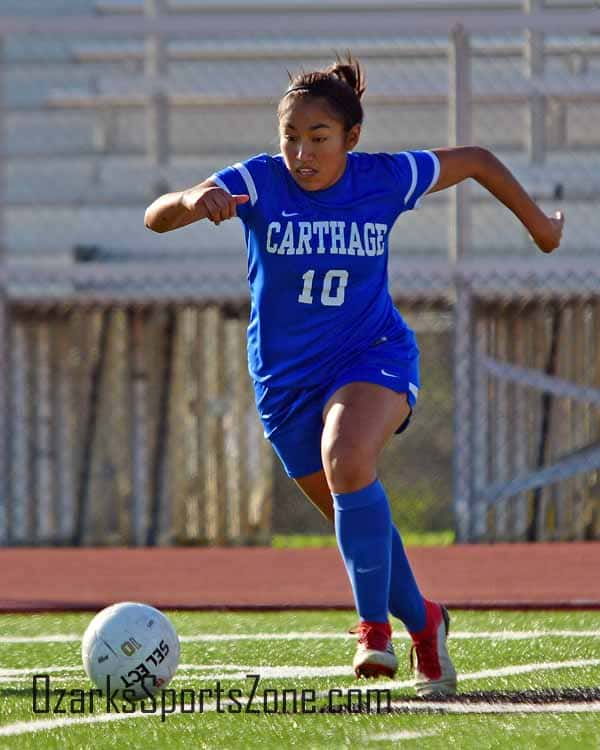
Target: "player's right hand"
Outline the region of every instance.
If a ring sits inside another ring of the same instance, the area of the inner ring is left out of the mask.
[[[204,187],[200,189],[190,190],[186,191],[182,194],[181,203],[187,210],[192,211],[201,210],[212,223],[219,225],[221,221],[233,218],[237,215],[237,206],[246,202],[250,199],[248,195],[232,195],[222,188],[215,186],[213,187]]]

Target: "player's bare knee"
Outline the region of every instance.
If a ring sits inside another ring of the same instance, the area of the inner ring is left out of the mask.
[[[322,456],[323,464],[328,483],[333,492],[351,492],[362,488],[372,481],[375,470],[375,456],[371,455],[371,451],[358,441],[350,439],[338,439],[323,441],[322,448]]]

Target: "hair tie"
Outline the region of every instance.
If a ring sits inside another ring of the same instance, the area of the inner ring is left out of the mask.
[[[293,92],[298,91],[303,91],[310,92],[318,87],[314,85],[303,84],[305,85],[300,85],[289,88],[283,95],[284,97]]]

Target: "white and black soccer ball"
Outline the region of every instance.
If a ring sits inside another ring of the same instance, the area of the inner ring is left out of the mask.
[[[82,656],[85,672],[93,683],[103,691],[119,691],[118,695],[135,700],[146,698],[166,686],[174,676],[179,663],[180,647],[178,636],[171,622],[162,612],[146,604],[131,602],[123,602],[107,607],[96,614],[85,631],[82,642]],[[131,691],[124,695],[123,690]]]

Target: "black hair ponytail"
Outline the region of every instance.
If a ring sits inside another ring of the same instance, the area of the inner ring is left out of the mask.
[[[366,87],[366,82],[364,74],[358,61],[349,54],[345,59],[338,56],[335,63],[322,70],[307,72],[303,71],[293,77],[289,72],[290,83],[279,104],[277,116],[282,117],[293,98],[297,96],[310,96],[316,98],[324,99],[336,117],[342,121],[346,131],[350,130],[354,125],[362,123],[364,116],[361,99]]]
[[[366,88],[366,82],[364,74],[358,61],[349,54],[345,60],[338,56],[335,63],[326,68],[324,72],[329,75],[335,77],[341,82],[346,84],[353,90],[360,102]]]

